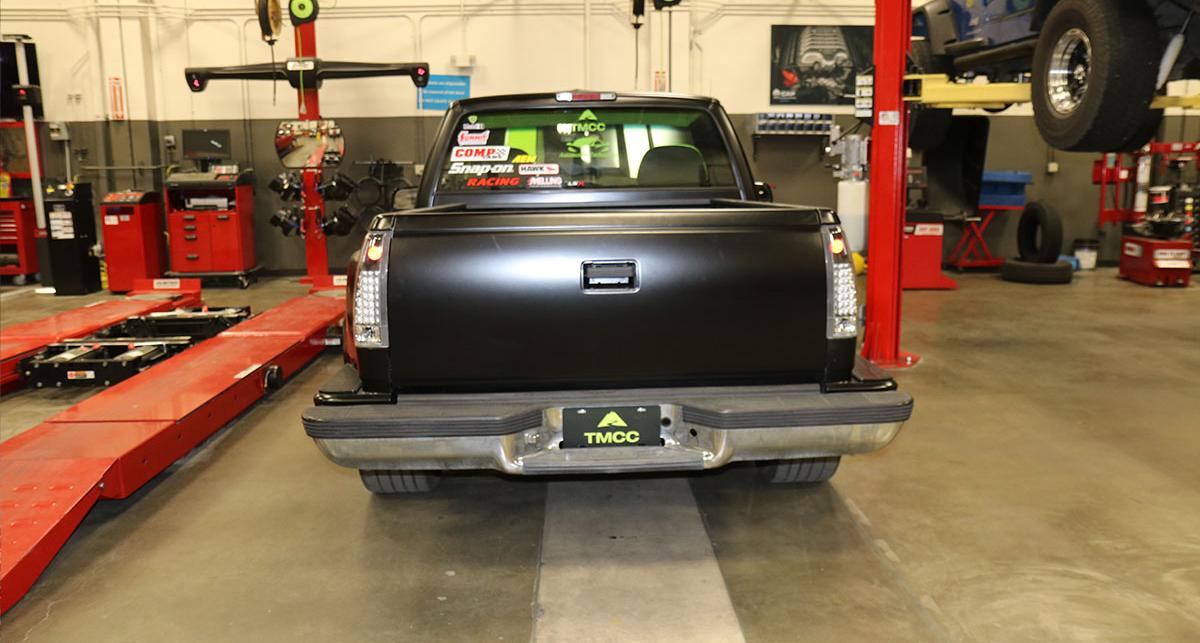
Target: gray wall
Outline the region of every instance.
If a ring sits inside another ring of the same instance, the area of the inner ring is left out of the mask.
[[[276,121],[251,121],[87,122],[70,124],[73,150],[88,150],[83,166],[170,165],[178,162],[178,151],[168,152],[161,141],[166,133],[178,136],[184,128],[230,129],[236,158],[257,171],[256,228],[259,260],[267,271],[295,272],[304,270],[304,242],[296,237],[285,238],[267,220],[281,204],[265,184],[282,170],[272,152]],[[992,120],[987,169],[1028,171],[1035,177],[1028,196],[1049,203],[1063,216],[1065,251],[1075,238],[1097,238],[1098,188],[1091,183],[1092,164],[1099,155],[1062,153],[1051,150],[1040,140],[1031,117],[993,116]],[[753,115],[732,116],[758,179],[775,185],[777,201],[832,207],[836,205],[836,185],[822,155],[823,138],[781,137],[753,138]],[[347,152],[342,171],[357,178],[365,175],[365,168],[355,163],[376,158],[422,163],[440,117],[404,117],[385,119],[337,119],[345,131]],[[75,174],[96,184],[96,195],[133,187],[144,189],[160,189],[162,171],[86,170],[73,160]],[[993,251],[1007,257],[1015,253],[1016,215],[1007,215],[988,230],[988,242]],[[1167,118],[1163,135],[1171,140],[1200,140],[1200,116]],[[48,177],[65,176],[62,144],[46,140],[43,146]],[[336,269],[343,266],[359,240],[352,238],[330,238],[330,265]],[[1057,174],[1046,174],[1049,160],[1056,160],[1061,168]],[[958,230],[947,227],[947,246],[957,241]],[[1110,234],[1105,246],[1112,249],[1116,235]],[[839,118],[845,127],[854,123],[850,118]]]

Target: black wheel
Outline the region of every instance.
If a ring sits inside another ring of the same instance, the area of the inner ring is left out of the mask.
[[[1063,261],[1052,263],[1035,263],[1009,259],[1001,267],[1000,275],[1003,280],[1012,282],[1032,284],[1066,284],[1071,283],[1073,276],[1073,269],[1070,263]]]
[[[365,487],[373,493],[383,495],[410,493],[422,493],[432,491],[440,481],[439,474],[432,472],[393,470],[360,470],[360,477]]]
[[[769,464],[766,468],[766,473],[771,483],[783,484],[806,483],[822,483],[830,479],[837,471],[840,461],[840,456],[786,460]]]
[[[1154,95],[1160,49],[1153,15],[1142,0],[1060,0],[1051,11],[1042,28],[1035,50],[1032,79],[1032,99],[1036,122],[1044,140],[1052,146],[1063,150],[1101,152],[1120,150],[1135,138]]]
[[[13,276],[12,284],[16,286],[24,286],[27,282],[27,276],[22,274],[18,274]]]
[[[1060,217],[1051,209],[1043,203],[1034,201],[1027,204],[1021,216],[1018,226],[1018,248],[1021,261],[1037,263],[1055,263],[1062,250],[1062,225]]]
[[[240,289],[245,289],[249,287],[251,281],[248,277],[243,275],[237,277],[237,284]]]
[[[911,110],[909,118],[909,147],[914,150],[921,151],[938,146],[946,137],[949,130],[952,117],[952,109],[939,109],[917,106]],[[918,74],[936,74],[941,73],[949,75],[953,73],[952,66],[947,58],[934,55],[930,43],[922,37],[912,40],[911,53],[912,60]]]

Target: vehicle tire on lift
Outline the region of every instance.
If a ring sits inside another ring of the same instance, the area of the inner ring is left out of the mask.
[[[359,470],[360,477],[365,487],[374,494],[387,495],[410,493],[423,493],[432,491],[440,481],[440,475],[435,472],[429,472],[398,470]]]
[[[922,106],[916,106],[909,113],[909,148],[920,152],[937,146],[947,137],[953,113],[952,109],[939,109]],[[954,72],[951,63],[947,60],[932,53],[931,45],[926,39],[920,38],[912,40],[911,56],[918,73],[931,74],[943,73],[950,75]]]
[[[1148,110],[1137,131],[1134,136],[1121,147],[1119,151],[1130,152],[1137,151],[1156,137],[1161,126],[1164,116],[1164,110],[1160,109]]]
[[[1035,263],[1055,263],[1062,249],[1062,222],[1057,213],[1041,202],[1031,201],[1025,207],[1018,224],[1017,238],[1020,261]]]
[[[1154,97],[1160,49],[1154,16],[1144,2],[1131,0],[1060,0],[1051,10],[1043,26],[1035,49],[1032,79],[1032,101],[1037,126],[1045,141],[1062,150],[1098,152],[1118,151],[1133,143],[1143,124],[1143,117]],[[1065,85],[1055,87],[1051,77],[1062,80]],[[1056,67],[1060,73],[1050,73]]]
[[[771,463],[765,467],[767,477],[772,484],[820,483],[828,481],[837,471],[841,457],[837,456],[788,460]]]
[[[1000,275],[1003,280],[1017,283],[1036,284],[1069,284],[1072,280],[1074,271],[1072,265],[1064,260],[1054,263],[1038,263],[1009,259],[1001,266]]]

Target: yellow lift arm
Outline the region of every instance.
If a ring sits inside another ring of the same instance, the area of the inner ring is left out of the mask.
[[[955,83],[943,74],[913,74],[905,76],[904,91],[906,102],[921,104],[936,108],[985,108],[998,109],[1013,104],[1031,102],[1031,84],[1024,83]],[[1155,108],[1180,108],[1195,109],[1200,108],[1200,94],[1185,96],[1157,96],[1151,105]]]

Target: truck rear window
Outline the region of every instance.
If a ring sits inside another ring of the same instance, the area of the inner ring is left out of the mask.
[[[725,187],[736,185],[728,148],[709,112],[691,109],[592,108],[574,108],[487,112],[467,115],[458,123],[447,159],[441,170],[439,191]]]

